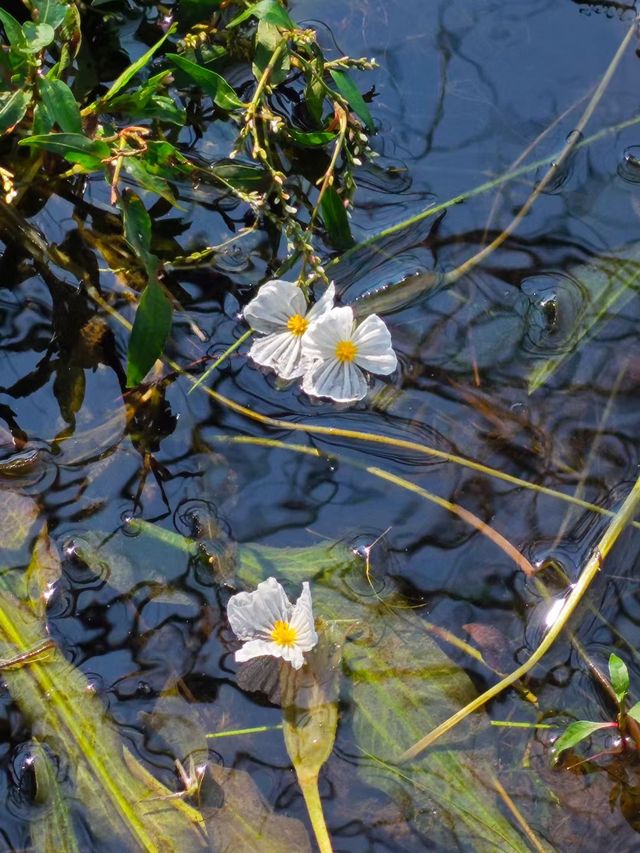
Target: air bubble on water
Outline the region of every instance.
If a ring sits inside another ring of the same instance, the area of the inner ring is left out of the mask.
[[[618,165],[617,172],[622,179],[630,183],[640,183],[640,145],[634,145],[626,148],[623,153],[622,159]]]

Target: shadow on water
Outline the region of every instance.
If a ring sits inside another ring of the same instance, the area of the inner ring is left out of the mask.
[[[543,635],[554,603],[563,601],[606,526],[606,518],[532,491],[408,450],[301,433],[293,438],[320,456],[229,441],[238,437],[289,439],[232,411],[174,376],[142,392],[127,392],[123,365],[127,336],[62,269],[37,266],[7,237],[0,263],[0,489],[35,501],[63,568],[46,607],[50,634],[84,675],[127,747],[173,791],[181,789],[162,716],[191,716],[206,733],[264,727],[269,731],[208,740],[205,761],[249,772],[265,799],[280,814],[306,820],[280,731],[281,713],[263,693],[240,690],[225,606],[238,584],[234,566],[245,543],[292,548],[337,541],[358,552],[361,572],[340,582],[369,606],[386,593],[401,594],[409,632],[420,622],[471,686],[481,691],[532,653]],[[516,232],[486,263],[456,284],[402,306],[388,318],[401,367],[389,383],[377,382],[367,400],[348,409],[314,402],[250,365],[242,348],[212,378],[213,390],[272,417],[412,439],[611,510],[617,508],[638,473],[638,299],[613,297],[596,317],[607,275],[621,257],[638,264],[640,128],[612,132],[581,151]],[[503,173],[559,115],[577,103],[534,153],[549,158],[571,130],[587,90],[600,78],[628,25],[629,4],[536,1],[523,4],[362,0],[296,0],[291,6],[298,20],[314,22],[326,47],[379,59],[373,104],[380,158],[361,169],[352,226],[358,241]],[[549,748],[559,729],[493,729],[485,724],[468,729],[462,745],[500,769],[508,798],[488,784],[487,795],[509,819],[522,807],[549,849],[598,850],[613,840],[620,851],[638,849],[640,774],[635,757],[614,751],[605,762],[551,770]],[[640,685],[640,600],[634,532],[628,531],[567,634],[522,685],[488,707],[493,719],[564,724],[573,719],[611,719],[611,701],[594,676],[616,647],[631,671],[632,690]],[[540,176],[534,172],[393,235],[337,264],[331,272],[344,302],[418,272],[451,270],[501,231]],[[358,702],[345,687],[336,749],[322,776],[321,792],[336,850],[489,849],[459,831],[444,805],[410,820],[395,799],[355,769],[368,764],[354,742]],[[274,267],[269,236],[258,231],[197,269],[172,269],[168,283],[180,306],[168,352],[186,366],[222,352],[244,331],[238,312]],[[119,245],[106,188],[96,180],[80,197],[28,193],[23,214],[79,265],[114,308],[127,312],[127,290],[117,276]],[[39,801],[33,766],[39,736],[5,689],[0,694],[0,847],[26,850]],[[183,210],[155,205],[160,253],[173,258],[199,245],[220,243],[245,222],[241,203],[183,185]],[[377,465],[467,509],[505,535],[541,573],[536,584],[475,528],[416,494],[362,472],[362,464]],[[626,56],[590,132],[636,115],[639,59]],[[196,540],[198,552],[183,553],[130,528],[134,517]],[[80,849],[110,849],[78,812],[74,818]],[[25,568],[36,533],[19,549],[3,543],[6,568]],[[63,790],[74,770],[55,757],[52,767]],[[390,643],[383,621],[372,624],[369,643]],[[185,130],[184,143],[200,145],[205,160],[213,140],[194,141]],[[213,780],[204,795],[218,808],[220,789]],[[434,706],[434,723],[449,712]],[[535,373],[552,359],[553,373]]]

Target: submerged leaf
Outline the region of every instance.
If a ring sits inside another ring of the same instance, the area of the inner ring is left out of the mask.
[[[41,853],[78,853],[79,849],[74,833],[70,805],[71,797],[63,789],[57,777],[53,763],[47,750],[40,743],[34,743],[31,748],[32,765],[35,778],[37,803],[47,805],[46,811],[35,810],[30,829],[33,849]]]

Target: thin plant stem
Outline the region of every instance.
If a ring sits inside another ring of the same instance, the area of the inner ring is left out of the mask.
[[[365,465],[352,459],[346,459],[337,454],[331,454],[333,458],[341,460],[370,474],[416,494],[456,515],[489,539],[498,547],[530,578],[536,572],[530,562],[501,534],[468,510],[428,491],[406,479],[378,467]],[[301,452],[320,458],[326,458],[319,450],[276,440],[250,436],[229,436],[217,435],[212,439],[222,443],[251,444]]]
[[[313,776],[302,776],[298,773],[298,782],[304,798],[310,820],[318,846],[320,853],[332,853],[333,849],[324,816],[321,799],[319,794],[318,783],[318,773]]]
[[[600,570],[604,561],[625,528],[633,518],[640,504],[640,478],[639,478],[613,519],[591,555],[557,619],[529,659],[506,677],[455,713],[408,749],[399,758],[400,764],[412,760],[471,714],[482,707],[509,687],[529,673],[533,668],[546,654],[566,627],[569,620],[582,600],[592,582]]]
[[[253,330],[249,329],[236,341],[225,350],[194,383],[187,393],[190,394],[203,383],[207,380],[212,373],[235,351],[245,342],[250,338]]]
[[[483,261],[506,241],[522,221],[539,197],[550,185],[574,151],[586,126],[603,96],[621,60],[636,32],[638,18],[634,18],[633,22],[617,50],[587,106],[559,155],[553,162],[542,179],[535,187],[516,215],[503,231],[489,244],[455,269],[444,275],[444,284],[453,284]]]

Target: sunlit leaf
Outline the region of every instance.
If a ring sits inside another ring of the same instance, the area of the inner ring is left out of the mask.
[[[243,103],[238,97],[233,89],[222,76],[187,59],[183,56],[176,54],[168,54],[166,58],[192,79],[214,102],[220,109],[231,110],[243,107]]]
[[[201,849],[204,845],[202,833],[203,820],[200,812],[178,799],[172,799],[169,791],[157,782],[153,791],[135,776],[123,759],[123,747],[100,701],[91,691],[84,676],[67,662],[61,652],[56,651],[44,662],[33,662],[21,668],[3,670],[3,680],[26,718],[36,727],[41,741],[48,742],[74,769],[75,788],[73,797],[84,806],[91,818],[92,834],[110,843],[124,845],[123,849],[137,849],[177,851]],[[41,644],[47,637],[45,626],[26,608],[5,591],[0,591],[0,657],[8,658]],[[160,809],[155,798],[161,790],[164,798]]]
[[[111,86],[105,95],[99,99],[99,103],[102,105],[109,101],[128,84],[131,79],[143,69],[166,40],[174,33],[176,27],[174,24],[160,39],[155,45],[154,45],[137,60],[121,73]],[[97,109],[97,103],[92,106],[94,110]]]
[[[559,738],[555,742],[553,746],[554,758],[558,759],[562,752],[573,747],[590,736],[596,731],[608,728],[614,727],[615,723],[600,723],[588,721],[577,721],[570,724]]]
[[[369,133],[375,133],[375,128],[370,111],[359,90],[346,72],[331,70],[330,74],[340,93],[348,102],[352,109],[364,123]]]
[[[263,18],[259,21],[257,30],[252,71],[257,80],[261,79],[275,52],[283,42],[284,38],[278,27],[267,19]],[[290,68],[290,59],[288,51],[283,49],[276,62],[272,64],[269,74],[269,84],[276,86],[287,78]]]
[[[71,163],[76,163],[91,170],[102,167],[102,160],[110,156],[111,151],[107,143],[100,140],[95,140],[78,133],[51,133],[47,134],[28,137],[19,141],[18,145],[26,145],[46,150],[59,155]]]
[[[295,24],[290,17],[282,4],[276,0],[263,0],[250,6],[232,20],[227,26],[229,28],[235,27],[249,18],[253,16],[260,20],[265,20],[271,23],[287,29],[291,29],[295,28]]]
[[[4,93],[0,94],[0,135],[10,132],[22,119],[26,113],[32,98],[31,91],[17,90],[12,93]]]
[[[126,173],[130,175],[141,188],[154,193],[165,199],[173,205],[177,205],[176,197],[167,181],[163,178],[153,173],[146,167],[146,163],[143,157],[128,157],[124,159],[124,164],[123,168]]]
[[[71,89],[61,80],[52,80],[44,77],[39,79],[39,86],[42,102],[39,106],[48,112],[52,127],[55,123],[63,132],[82,134],[82,121],[79,108]]]
[[[305,147],[321,147],[326,145],[335,139],[337,134],[331,131],[299,131],[293,128],[289,128],[288,134],[296,143]]]
[[[623,660],[612,652],[609,659],[609,670],[611,682],[614,691],[619,705],[622,705],[629,690],[630,682],[628,669]]]
[[[354,241],[351,233],[348,216],[342,200],[333,186],[327,186],[321,200],[321,215],[332,245],[341,251],[353,245]]]
[[[0,20],[10,44],[14,47],[24,47],[26,42],[21,24],[8,12],[0,7]]]
[[[172,307],[160,283],[151,279],[144,291],[137,309],[128,349],[127,376],[127,387],[133,387],[142,381],[162,352],[172,324]]]
[[[65,19],[69,7],[67,3],[57,2],[57,0],[30,0],[31,4],[38,13],[38,21],[49,25],[55,30]]]
[[[38,53],[52,43],[55,37],[55,32],[52,26],[47,23],[35,23],[31,21],[24,22],[23,28],[26,44],[20,49],[25,52],[32,54]]]
[[[637,702],[625,713],[637,722],[640,722],[640,702]]]

